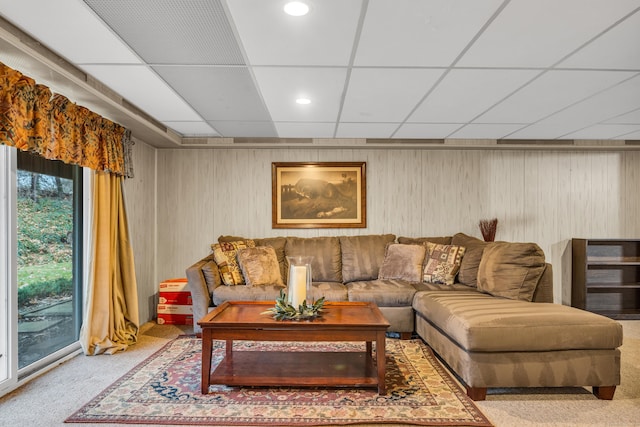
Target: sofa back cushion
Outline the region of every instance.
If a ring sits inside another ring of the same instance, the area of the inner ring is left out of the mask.
[[[395,241],[396,236],[392,234],[383,234],[379,235],[343,236],[339,237],[342,260],[342,278],[345,284],[354,281],[373,280],[378,278],[379,270],[383,262],[385,255],[385,249],[388,244]]]
[[[536,287],[546,267],[544,254],[541,248],[535,243],[492,242],[486,246],[479,266],[477,286],[479,290],[496,296],[527,301],[532,301]]]
[[[312,267],[312,280],[315,282],[342,282],[342,274],[340,242],[337,237],[314,237],[310,238],[286,237],[285,256],[313,256]]]
[[[452,236],[434,237],[416,237],[418,238],[410,237],[406,237],[400,236],[402,237],[398,237],[398,243],[407,244],[419,244],[421,245],[428,241],[433,243],[446,245],[451,244]]]
[[[451,244],[465,247],[465,252],[463,256],[458,274],[458,282],[472,287],[476,287],[479,266],[484,250],[488,243],[474,237],[462,233],[458,233],[453,236]]]

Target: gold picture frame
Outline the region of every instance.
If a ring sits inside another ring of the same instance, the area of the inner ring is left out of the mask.
[[[279,163],[273,162],[272,167],[272,228],[366,228],[366,162],[287,162]]]

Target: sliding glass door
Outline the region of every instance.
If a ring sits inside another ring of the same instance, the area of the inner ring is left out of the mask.
[[[14,377],[19,380],[30,375],[78,348],[78,337],[81,324],[82,301],[82,176],[80,168],[2,146],[5,154],[3,168],[11,173],[4,173],[7,196],[3,201],[3,230],[7,237],[0,252],[7,273],[0,286],[0,296],[7,302],[0,323],[5,334],[0,333],[2,355],[0,359],[0,380]]]

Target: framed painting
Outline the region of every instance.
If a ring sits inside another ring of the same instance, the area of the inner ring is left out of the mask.
[[[272,228],[366,228],[366,162],[310,162],[304,163],[289,162],[285,163],[272,163]]]

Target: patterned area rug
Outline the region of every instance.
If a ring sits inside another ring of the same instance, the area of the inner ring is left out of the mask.
[[[407,340],[387,339],[387,395],[379,396],[376,389],[340,388],[274,388],[211,386],[209,395],[200,394],[201,340],[193,337],[181,337],[172,341],[105,390],[64,422],[71,423],[104,423],[206,425],[235,425],[293,426],[364,424],[388,423],[442,426],[488,426],[492,425],[421,340]],[[241,341],[234,343],[234,350],[256,351],[282,350],[284,346],[288,351],[364,351],[364,343],[290,343]],[[224,355],[224,341],[214,341],[213,366],[217,365]]]

